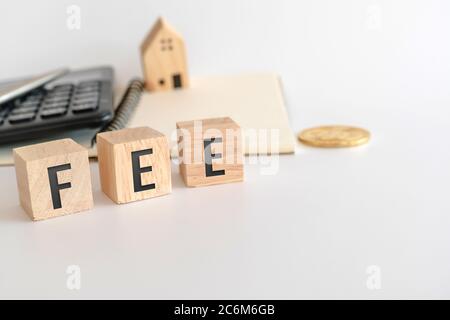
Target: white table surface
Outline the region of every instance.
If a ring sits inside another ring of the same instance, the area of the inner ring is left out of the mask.
[[[281,156],[277,175],[261,175],[261,165],[246,165],[246,182],[190,190],[183,186],[175,166],[173,173],[174,192],[168,196],[121,206],[114,205],[99,189],[97,164],[92,165],[95,207],[91,212],[34,223],[19,208],[13,167],[0,167],[0,298],[22,297],[27,298],[450,298],[450,43],[448,39],[450,2],[445,0],[397,0],[249,1],[235,0],[159,1],[135,0],[131,6],[129,1],[76,1],[81,10],[81,28],[75,31],[67,27],[69,2],[51,0],[38,1],[4,1],[0,3],[2,49],[0,53],[0,68],[4,79],[39,73],[62,66],[74,68],[110,63],[115,67],[117,84],[122,87],[132,77],[141,75],[138,47],[157,15],[164,15],[185,38],[188,51],[189,69],[192,75],[230,74],[266,71],[279,73],[283,81],[290,121],[296,132],[305,127],[331,123],[356,124],[371,130],[374,139],[367,145],[356,149],[324,150],[299,146],[296,155]],[[67,265],[78,265],[81,269],[81,290],[67,290]],[[367,268],[373,265],[380,271],[380,290],[369,290]]]
[[[402,116],[386,108],[364,115],[366,126],[373,132],[373,139],[368,145],[356,148],[328,150],[299,146],[295,155],[286,155],[271,159],[277,174],[263,175],[268,164],[247,164],[245,168],[245,182],[198,188],[185,188],[180,178],[177,166],[173,166],[173,191],[171,195],[124,205],[116,205],[100,192],[97,163],[91,164],[95,205],[92,211],[38,222],[31,222],[19,206],[13,167],[0,167],[1,194],[0,231],[0,298],[371,298],[450,298],[450,187],[450,151],[446,140],[450,133],[445,119],[431,118],[426,108],[418,108]],[[79,265],[81,272],[81,290],[69,290],[66,286],[68,265]],[[368,277],[366,270],[373,264],[380,270],[380,290],[370,290],[366,284]],[[363,114],[347,108],[356,118]],[[321,110],[331,115],[332,110]]]

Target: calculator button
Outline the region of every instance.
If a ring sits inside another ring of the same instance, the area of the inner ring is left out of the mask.
[[[98,103],[96,102],[87,102],[89,103],[84,103],[76,104],[72,105],[72,110],[74,113],[78,113],[92,111],[98,108]]]
[[[55,108],[51,109],[43,110],[41,113],[41,117],[45,119],[45,118],[49,118],[54,117],[61,116],[65,114],[66,114],[67,110],[66,108]]]
[[[52,91],[48,93],[45,98],[51,98],[65,96],[70,96],[72,93],[72,91]]]
[[[74,92],[74,96],[87,95],[94,95],[99,94],[99,90],[95,89],[84,89],[82,90],[78,90]]]
[[[23,108],[32,107],[37,107],[39,104],[39,102],[35,101],[25,101],[23,102],[22,102],[18,104],[17,103],[17,107]]]
[[[98,101],[98,97],[96,98],[85,97],[87,98],[74,99],[72,102],[73,105],[77,105],[89,103],[97,103]]]
[[[65,91],[61,92],[51,92],[47,94],[46,99],[48,99],[60,97],[68,97],[72,94],[71,93],[70,91]]]
[[[47,104],[64,103],[68,103],[70,99],[69,97],[59,97],[57,98],[53,98],[44,100],[43,103],[43,104]]]
[[[80,92],[93,91],[97,91],[99,90],[99,86],[85,86],[83,87],[77,87],[75,90],[75,92]]]
[[[51,102],[46,102],[42,104],[42,109],[46,110],[47,109],[59,108],[64,107],[66,108],[68,105],[68,101],[66,100],[67,101]]]
[[[68,98],[60,98],[56,99],[52,99],[46,100],[43,102],[43,105],[52,105],[59,104],[57,105],[64,104],[68,104],[69,100]]]
[[[99,85],[99,81],[83,81],[85,82],[81,82],[78,86],[79,87],[91,86],[95,85],[97,86]]]
[[[53,94],[51,95],[47,95],[44,100],[44,102],[49,101],[62,100],[69,99],[70,95],[71,94]]]
[[[13,124],[34,120],[35,116],[35,115],[34,111],[33,113],[27,113],[14,115],[10,115],[9,117],[9,121],[12,125]]]
[[[94,99],[98,99],[99,95],[99,93],[95,91],[95,92],[78,93],[74,95],[74,99],[82,99],[87,98]]]
[[[58,85],[52,88],[51,91],[65,91],[70,90],[68,91],[72,90],[73,86],[72,84],[61,84],[63,85]]]
[[[50,98],[60,96],[70,96],[72,92],[71,90],[66,90],[62,91],[53,91],[49,92],[46,96],[46,98]]]
[[[21,107],[17,108],[17,107],[12,110],[11,114],[13,115],[27,113],[35,112],[38,108],[37,106],[33,107]]]

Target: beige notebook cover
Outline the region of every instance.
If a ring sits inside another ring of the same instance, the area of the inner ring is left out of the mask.
[[[244,142],[244,149],[247,154],[293,153],[295,146],[294,134],[290,128],[279,76],[272,74],[252,74],[254,75],[228,76],[211,76],[191,78],[191,88],[169,92],[152,93],[144,92],[137,109],[133,114],[127,126],[131,127],[148,126],[162,132],[169,138],[172,156],[176,156],[176,122],[209,118],[229,116],[243,128]]]
[[[176,141],[176,122],[217,117],[229,116],[243,128],[245,154],[293,153],[295,146],[294,134],[290,128],[280,82],[278,76],[273,74],[254,74],[250,75],[210,76],[191,78],[191,87],[187,89],[156,93],[143,92],[139,103],[128,122],[126,127],[149,126],[166,134],[170,143],[172,156],[177,156]],[[17,144],[4,145],[0,147],[0,165],[9,165],[13,163],[12,154],[12,148],[40,142],[69,137],[88,148],[90,157],[96,157],[95,146],[91,147],[91,141],[97,130],[93,129],[81,129],[79,130],[62,133],[42,139],[30,141],[24,141]],[[119,92],[117,98],[123,93]]]

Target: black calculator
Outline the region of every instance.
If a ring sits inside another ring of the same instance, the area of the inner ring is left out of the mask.
[[[51,133],[59,131],[89,127],[96,128],[107,125],[113,118],[114,114],[113,97],[113,83],[114,73],[112,67],[98,67],[69,72],[64,75],[7,102],[0,104],[0,143],[6,143],[34,138],[43,137]]]

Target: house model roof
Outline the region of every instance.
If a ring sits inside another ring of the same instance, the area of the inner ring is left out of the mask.
[[[141,45],[141,52],[143,52],[152,45],[152,44],[156,39],[159,33],[163,30],[164,30],[169,33],[174,37],[178,38],[178,40],[183,41],[183,39],[181,35],[167,22],[167,20],[162,17],[159,17],[155,24],[154,24],[152,28],[145,38]]]

